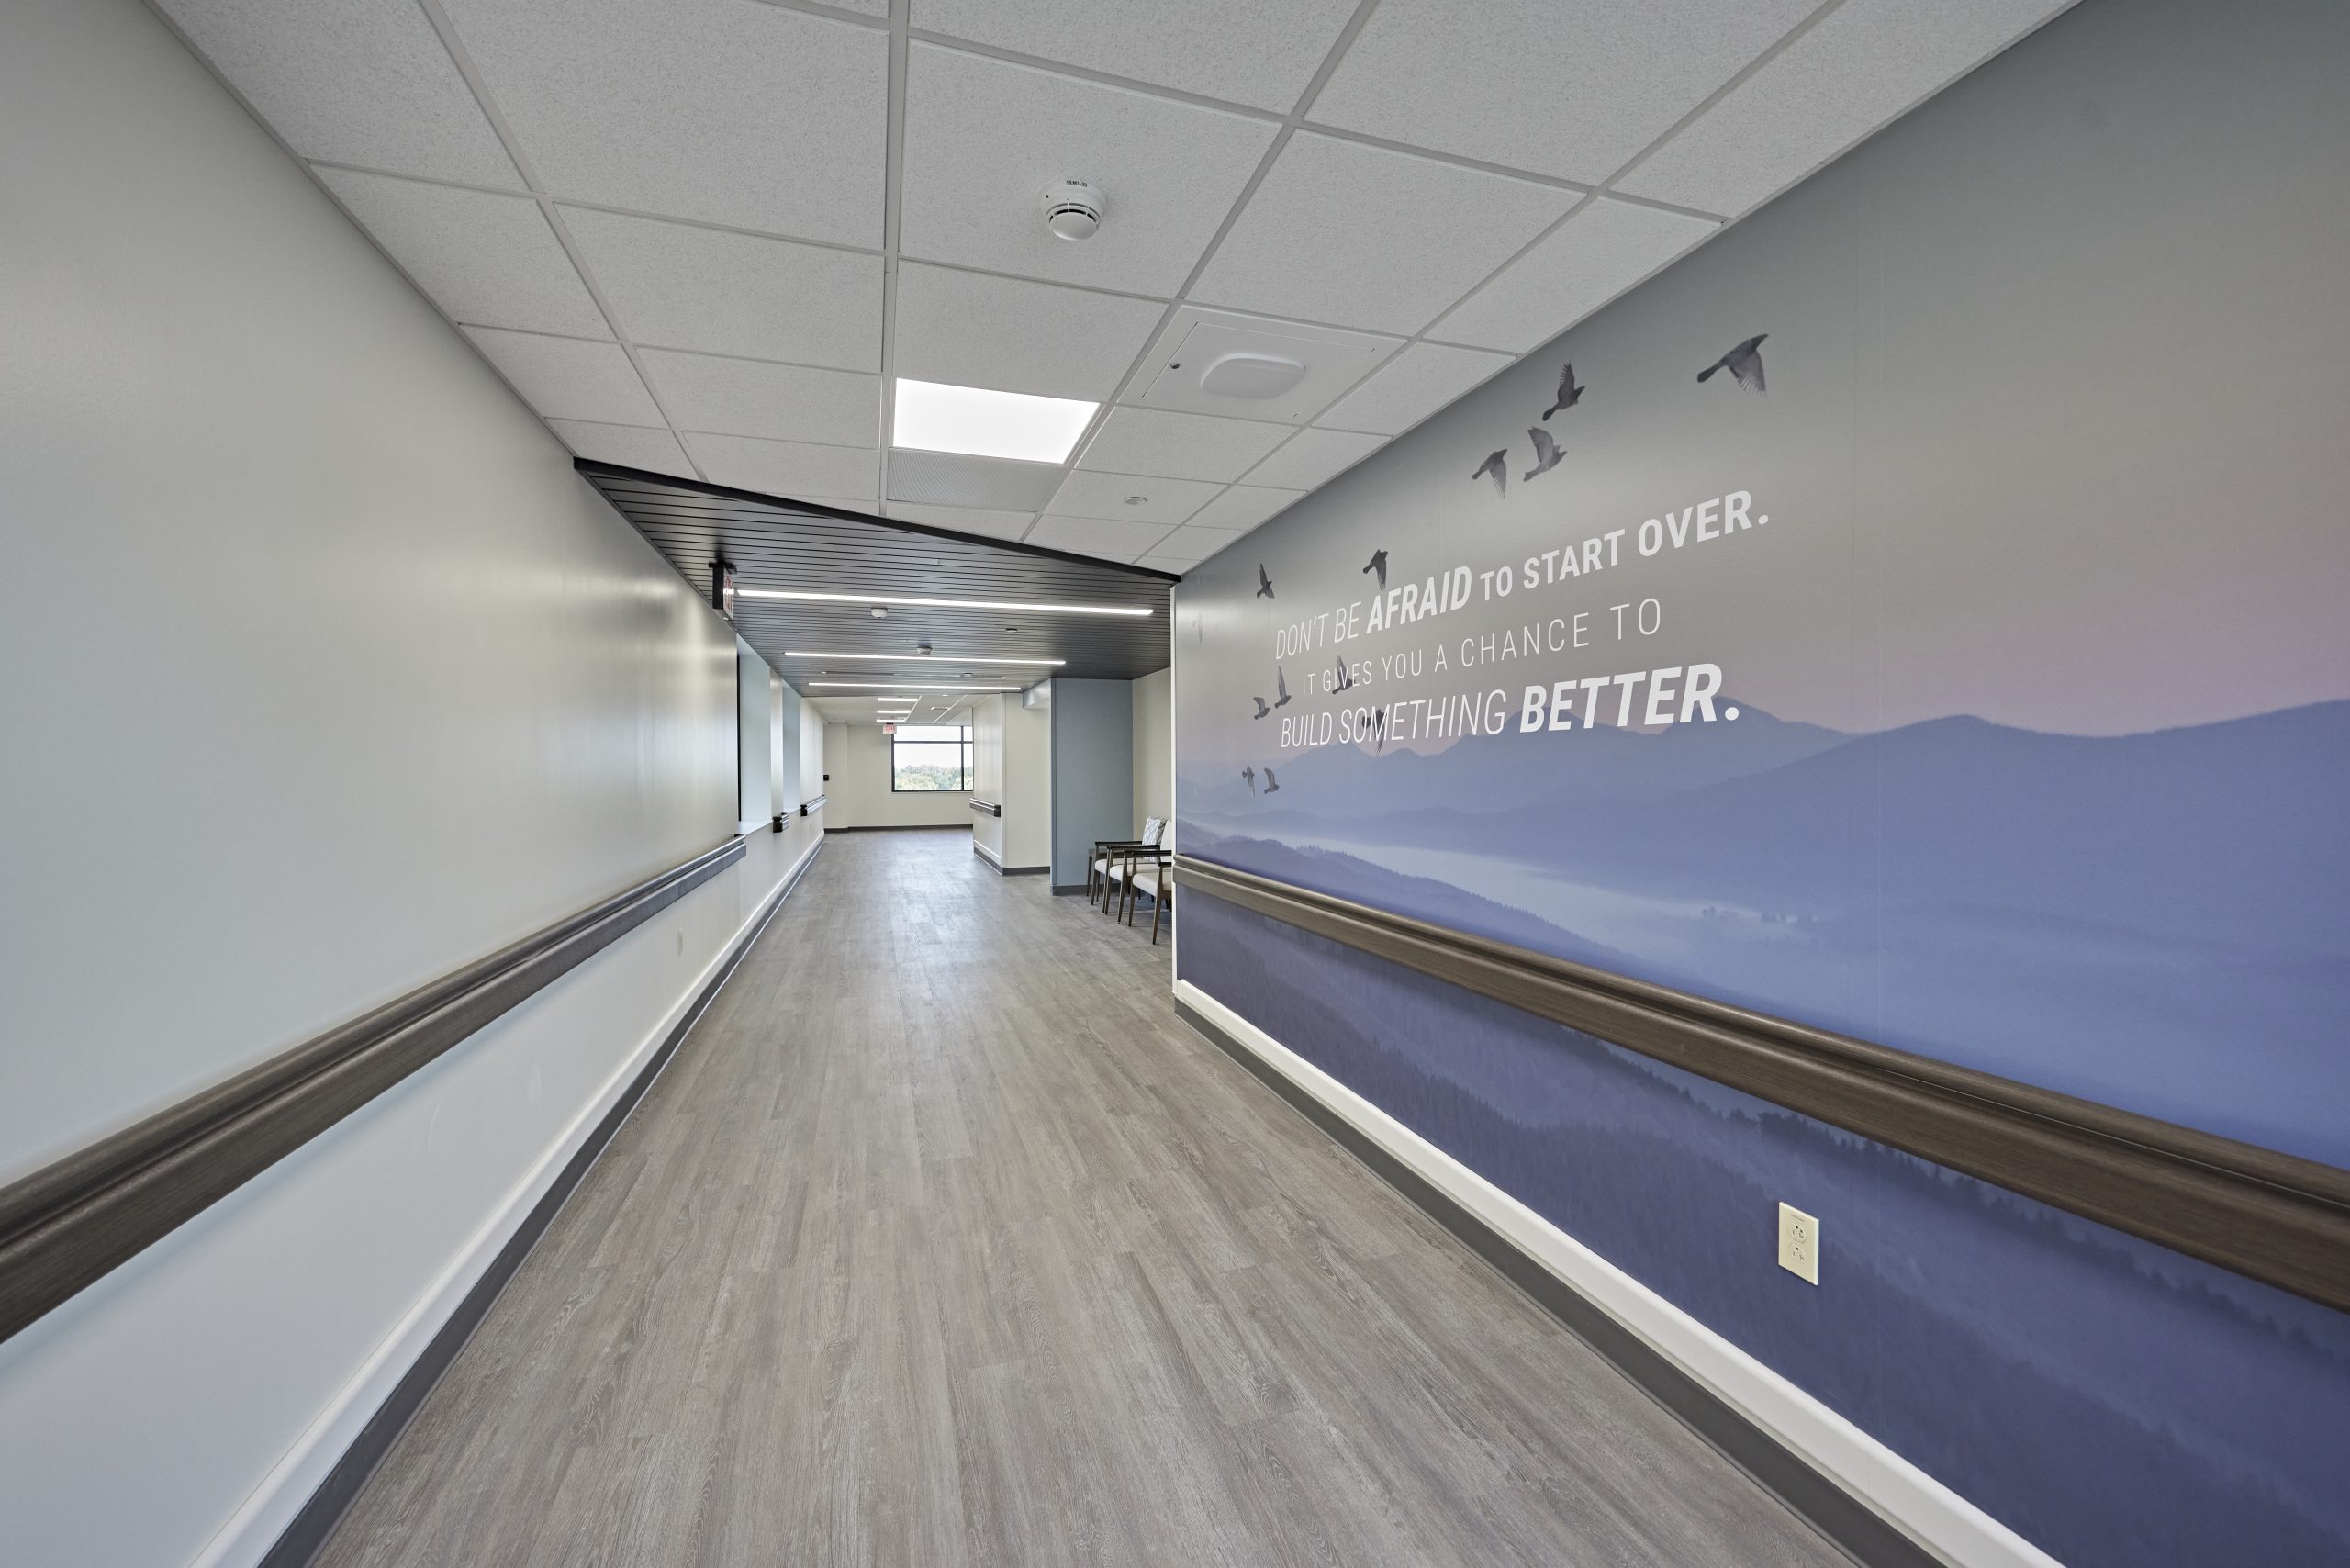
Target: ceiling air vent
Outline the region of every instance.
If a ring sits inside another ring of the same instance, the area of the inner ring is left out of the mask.
[[[1306,366],[1300,361],[1274,354],[1250,352],[1231,352],[1215,357],[1201,370],[1199,384],[1202,390],[1216,397],[1258,400],[1278,398],[1292,389],[1304,379]]]
[[[1296,424],[1304,423],[1331,405],[1401,347],[1402,339],[1268,319],[1188,305],[1180,308],[1154,343],[1155,368],[1140,393],[1127,399],[1153,408]]]

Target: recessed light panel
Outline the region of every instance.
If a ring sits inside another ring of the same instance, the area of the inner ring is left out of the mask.
[[[891,444],[900,448],[1054,464],[1065,462],[1097,409],[1097,403],[900,378],[896,383]]]

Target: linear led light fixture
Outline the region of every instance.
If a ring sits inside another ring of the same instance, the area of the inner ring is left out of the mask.
[[[1147,617],[1155,612],[1148,607],[1058,604],[1026,602],[753,588],[737,588],[736,599],[771,599],[868,605],[996,610],[1049,613]]]
[[[874,653],[815,652],[800,650],[786,650],[784,657],[832,660],[860,660],[888,662],[1025,666],[1062,666],[1067,661],[1058,658],[1025,658],[924,654],[907,655]]]
[[[1005,692],[1020,690],[1019,687],[1001,685],[919,684],[901,682],[811,681],[807,684],[814,688],[890,690],[895,691],[977,691]]]

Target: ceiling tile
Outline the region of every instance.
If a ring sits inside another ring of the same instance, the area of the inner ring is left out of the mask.
[[[1156,523],[1164,528],[1185,521],[1221,487],[1214,483],[1180,478],[1078,471],[1069,474],[1046,509],[1049,514]],[[1129,505],[1130,497],[1143,498]]]
[[[617,343],[544,336],[488,328],[468,327],[464,332],[542,417],[651,427],[666,423],[623,350]]]
[[[534,200],[329,168],[316,173],[365,229],[447,316],[461,323],[497,326],[583,337],[610,337],[610,328]]]
[[[906,263],[898,271],[894,372],[912,379],[1102,402],[1112,398],[1165,311],[1160,304],[1112,295]]]
[[[687,433],[682,440],[711,483],[786,498],[836,498],[836,504],[870,511],[878,494],[878,451],[718,434]]]
[[[1019,539],[1025,532],[1036,514],[1024,510],[1002,510],[925,505],[892,500],[883,509],[888,517],[970,534],[1001,539]]]
[[[1291,426],[1143,408],[1113,408],[1078,460],[1080,469],[1229,482],[1263,458],[1291,432]]]
[[[1060,484],[1063,469],[1060,465],[896,448],[890,454],[890,500],[1002,510],[1035,510],[1041,509]]]
[[[1590,204],[1429,329],[1432,337],[1518,353],[1538,347],[1679,254],[1715,233],[1720,226],[1711,221],[1603,198]]]
[[[1618,186],[1627,192],[1726,214],[1740,213],[1822,164],[2065,6],[2069,0],[1980,0],[1956,6],[1932,0],[1848,0],[1639,165]]]
[[[1405,334],[1416,332],[1570,208],[1576,197],[1568,192],[1392,151],[1303,133],[1292,138],[1202,275],[1191,296],[1203,302]]]
[[[561,215],[589,272],[631,342],[858,370],[879,370],[883,265],[878,256],[566,207]]]
[[[371,0],[159,0],[160,7],[285,140],[305,157],[469,183],[519,186],[520,175],[420,5],[383,5]]]
[[[693,467],[671,431],[565,420],[549,420],[548,424],[575,454],[585,458],[685,477],[692,476]]]
[[[1248,476],[1252,484],[1311,490],[1386,443],[1384,436],[1327,430],[1309,429],[1298,431],[1294,437]]]
[[[1050,515],[1039,519],[1026,537],[1025,543],[1127,563],[1157,543],[1169,531],[1164,524]]]
[[[456,31],[545,190],[559,196],[845,243],[878,246],[882,236],[887,102],[887,34],[881,29],[744,0],[442,0]]]
[[[1254,528],[1304,496],[1304,490],[1236,485],[1212,499],[1190,520],[1197,525],[1243,531]]]
[[[639,362],[677,430],[873,448],[880,445],[880,378],[875,375],[643,348]]]
[[[1594,185],[1609,177],[1816,8],[1819,0],[1675,0],[1671,4],[1606,0],[1382,0],[1315,102],[1314,120],[1455,154]]]
[[[1251,176],[1276,129],[1272,124],[937,47],[916,44],[910,50],[901,239],[903,254],[1054,280],[1166,297],[1179,289]],[[1099,233],[1080,243],[1058,240],[1044,227],[1041,196],[1049,184],[1070,177],[1089,180],[1103,192],[1104,219]]]
[[[1152,554],[1159,558],[1181,561],[1189,566],[1205,559],[1244,535],[1241,531],[1184,525],[1152,547]]]
[[[1104,4],[1102,0],[912,0],[912,26],[1109,73],[1282,112],[1293,107],[1356,8],[1356,0],[1288,0],[1273,6],[1259,0],[1191,0],[1181,6]]]
[[[1406,349],[1323,414],[1315,423],[1333,429],[1371,432],[1391,436],[1401,434],[1513,362],[1511,355],[1418,342]]]

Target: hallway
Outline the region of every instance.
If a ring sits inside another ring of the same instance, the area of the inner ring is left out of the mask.
[[[942,1564],[954,1562],[1810,1564],[1842,1557],[1176,1017],[1167,993],[1170,953],[1032,879],[992,875],[957,833],[839,833],[526,1264],[320,1557],[334,1568],[427,1564]]]

